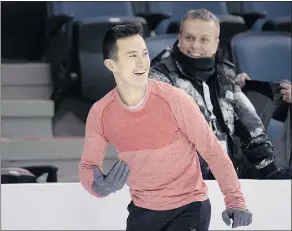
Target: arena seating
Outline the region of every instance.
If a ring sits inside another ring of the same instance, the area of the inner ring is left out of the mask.
[[[86,116],[93,102],[101,98],[114,87],[113,75],[104,67],[101,52],[101,39],[106,29],[114,25],[131,22],[137,22],[141,24],[144,30],[144,35],[151,59],[168,46],[172,46],[178,35],[178,23],[187,10],[198,8],[205,8],[210,10],[220,19],[221,31],[221,45],[229,44],[230,59],[236,64],[238,72],[247,72],[254,80],[269,81],[278,81],[291,78],[291,2],[149,2],[145,1],[137,2],[126,1],[118,2],[79,2],[1,2],[2,31],[1,38],[1,59],[2,63],[1,84],[1,95],[5,100],[2,104],[7,112],[1,112],[3,123],[4,138],[1,142],[5,147],[5,153],[4,167],[15,167],[15,160],[21,160],[18,167],[22,167],[26,157],[32,164],[36,163],[31,159],[43,160],[40,165],[46,165],[47,157],[51,155],[50,164],[54,165],[63,166],[62,158],[69,160],[70,155],[75,157],[70,159],[70,169],[75,169],[82,144]],[[45,136],[50,137],[57,133],[56,137],[64,135],[71,137],[76,135],[79,140],[46,140]],[[279,124],[272,121],[268,131],[272,138],[278,136]],[[16,119],[18,123],[25,124],[30,129],[16,130]],[[59,168],[61,175],[60,179],[73,179],[64,177],[63,170]],[[19,147],[15,137],[29,139],[19,141]],[[58,124],[62,124],[61,129],[56,129]],[[9,114],[5,108],[10,109]],[[31,137],[40,139],[32,140]],[[32,153],[33,150],[39,154]]]
[[[256,1],[246,2],[241,2],[241,13],[248,15],[259,15],[258,19],[255,22],[253,26],[254,29],[265,30],[281,31],[292,32],[291,16],[292,8],[292,4],[290,1],[286,2],[272,2]]]

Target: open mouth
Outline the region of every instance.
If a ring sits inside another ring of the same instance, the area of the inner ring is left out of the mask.
[[[204,56],[203,55],[202,53],[198,53],[188,52],[190,56],[195,58],[200,57]]]
[[[139,71],[135,71],[134,74],[140,76],[144,75],[146,72],[146,70],[141,71],[143,70]]]

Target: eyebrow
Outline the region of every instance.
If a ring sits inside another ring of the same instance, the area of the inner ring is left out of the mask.
[[[196,37],[192,35],[193,34],[187,33],[185,34],[192,37]],[[210,37],[210,35],[201,35],[201,37]]]
[[[139,52],[137,51],[130,51],[126,52],[126,54],[131,54]],[[144,51],[148,51],[148,49],[146,47],[143,51],[146,52]]]

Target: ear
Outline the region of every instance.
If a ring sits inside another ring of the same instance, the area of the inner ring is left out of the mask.
[[[181,38],[181,34],[179,33],[177,37],[178,40],[182,39]]]
[[[181,35],[179,32],[177,39],[178,39],[178,43],[177,46],[180,47],[180,43]]]
[[[104,64],[112,73],[114,70],[114,65],[112,60],[110,59],[106,59],[104,60]]]

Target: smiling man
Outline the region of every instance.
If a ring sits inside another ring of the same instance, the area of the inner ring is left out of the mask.
[[[246,226],[252,222],[252,214],[247,210],[238,179],[228,155],[210,129],[194,100],[182,90],[156,80],[148,80],[150,61],[145,42],[141,36],[140,27],[135,25],[118,25],[107,31],[104,38],[103,47],[104,62],[107,68],[113,73],[117,87],[92,106],[87,119],[84,146],[79,167],[81,184],[88,192],[97,197],[105,197],[118,190],[128,183],[132,200],[128,207],[127,231],[175,231],[208,230],[210,221],[211,209],[207,187],[202,177],[198,156],[196,150],[200,152],[211,168],[218,182],[225,199],[226,210],[223,211],[223,219],[228,225],[233,218],[233,227]],[[115,146],[120,160],[106,176],[102,172],[103,161],[108,142]]]
[[[223,59],[223,53],[218,49],[219,41],[220,27],[218,18],[206,9],[196,9],[186,13],[181,23],[178,39],[172,48],[166,49],[153,59],[150,72],[149,79],[159,80],[181,89],[187,93],[192,97],[199,107],[210,127],[226,149],[230,156],[238,173],[239,177],[244,178],[276,179],[281,178],[286,179],[290,179],[291,175],[285,170],[278,169],[275,164],[275,158],[272,144],[266,133],[263,125],[252,104],[242,92],[238,82],[238,77],[235,73],[235,66],[231,63]],[[213,179],[213,174],[205,161],[201,158],[201,166],[203,175],[205,179]],[[239,137],[241,142],[242,155],[236,155],[241,152],[236,149],[235,138]],[[237,160],[243,156],[246,162]],[[249,78],[248,76],[242,75],[243,78]]]

